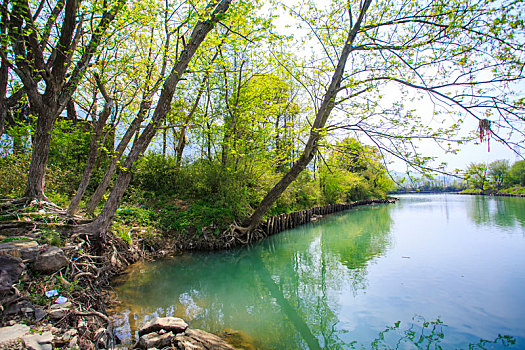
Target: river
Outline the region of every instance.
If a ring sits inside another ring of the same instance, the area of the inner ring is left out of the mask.
[[[136,264],[115,289],[122,304],[116,310],[115,327],[117,334],[126,341],[131,341],[138,327],[154,316],[175,316],[184,318],[192,327],[216,333],[227,332],[241,338],[245,348],[272,349],[410,349],[428,348],[497,349],[503,348],[525,349],[525,198],[446,195],[402,195],[398,203],[355,208],[271,237],[250,247],[225,252],[185,254],[162,262]]]

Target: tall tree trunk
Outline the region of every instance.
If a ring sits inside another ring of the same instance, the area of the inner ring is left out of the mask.
[[[240,99],[240,95],[242,76],[243,67],[246,61],[243,60],[240,66],[239,71],[239,75],[237,80],[236,93],[236,97],[233,106],[230,106],[229,100],[228,87],[228,82],[226,69],[224,66],[224,74],[226,86],[225,93],[225,100],[229,116],[230,116],[230,122],[227,127],[224,134],[222,145],[222,163],[225,168],[228,164],[228,160],[230,151],[230,145],[232,137],[236,137],[235,136],[237,125],[237,121],[236,119],[238,111],[238,106]],[[226,125],[226,119],[225,122]]]
[[[7,118],[7,108],[3,100],[0,100],[0,139],[4,133],[6,120]]]
[[[163,158],[166,158],[167,144],[167,134],[168,130],[166,120],[164,122],[164,127],[162,131],[163,135],[163,145],[162,150]]]
[[[115,106],[114,100],[110,98],[101,82],[100,78],[96,77],[97,84],[103,95],[106,101],[106,102],[95,126],[91,141],[90,148],[83,176],[77,191],[70,204],[66,212],[68,216],[72,217],[77,213],[80,202],[88,186],[96,160],[99,148],[99,144],[107,119],[111,114]]]
[[[186,46],[185,46],[169,76],[165,81],[155,110],[150,122],[146,127],[138,139],[134,144],[124,163],[124,169],[119,175],[106,203],[99,216],[91,223],[79,228],[79,231],[89,233],[98,236],[107,231],[111,224],[112,220],[131,179],[131,170],[133,165],[142,155],[155,135],[159,127],[170,111],[173,97],[176,88],[187,68],[190,61],[208,33],[212,30],[217,20],[217,16],[226,12],[230,6],[231,0],[223,0],[218,3],[214,0],[207,6],[208,11],[212,12],[209,19],[197,23]]]
[[[25,196],[47,201],[44,191],[45,176],[52,131],[55,122],[67,104],[80,83],[86,71],[93,56],[97,50],[107,29],[127,0],[119,0],[105,11],[100,18],[98,24],[91,33],[91,38],[85,41],[85,46],[78,49],[83,53],[73,62],[73,56],[82,35],[82,20],[76,21],[81,1],[75,0],[67,0],[60,2],[50,14],[47,22],[41,32],[35,27],[32,9],[27,0],[11,1],[11,7],[5,6],[8,0],[5,0],[2,12],[2,23],[7,23],[8,35],[11,39],[9,43],[12,49],[15,63],[11,66],[23,85],[31,106],[31,110],[37,114],[37,123],[33,141],[33,149]],[[48,52],[45,48],[53,27],[58,41],[54,42],[55,48],[46,58]],[[8,59],[3,49],[1,51],[2,59]],[[59,16],[63,9],[64,14]],[[32,30],[19,30],[23,28]]]
[[[70,99],[67,104],[66,109],[67,114],[67,118],[75,123],[77,122],[78,118],[74,102],[72,99]]]
[[[6,123],[8,110],[6,98],[7,93],[8,77],[8,69],[7,65],[2,58],[0,65],[0,139],[4,132]],[[0,34],[4,34],[4,30],[2,30]]]
[[[277,172],[282,172],[283,161],[282,157],[280,133],[280,126],[279,128],[280,120],[280,115],[276,115],[275,128],[275,138],[276,158],[276,168]]]
[[[187,143],[186,138],[186,132],[188,125],[196,111],[198,107],[201,98],[204,92],[206,85],[207,80],[209,76],[209,71],[207,71],[200,85],[197,97],[193,104],[189,114],[186,118],[184,124],[181,129],[179,139],[175,150],[176,156],[176,161],[177,167],[180,167],[182,156],[186,143]],[[218,54],[218,51],[213,58],[211,62],[215,60]]]
[[[167,62],[167,53],[169,45],[169,34],[165,44],[165,54],[161,70],[160,77],[151,89],[149,89],[149,82],[151,77],[149,74],[144,86],[144,93],[140,104],[138,113],[126,131],[117,148],[111,155],[111,160],[102,180],[101,181],[86,206],[86,212],[91,215],[93,215],[95,209],[103,197],[115,173],[124,151],[135,134],[138,133],[140,126],[152,105],[152,99],[158,90],[165,73]],[[111,149],[114,150],[114,132],[113,135],[113,140]],[[149,55],[151,56],[151,50]]]
[[[0,139],[4,133],[7,116],[7,106],[6,101],[9,73],[7,63],[2,56],[0,63]],[[7,29],[7,23],[6,25],[7,17],[5,11],[1,11],[0,20],[0,35],[3,39],[5,35],[6,35]],[[4,40],[0,41],[0,48],[3,52],[7,52],[7,46]],[[2,6],[7,6],[7,0],[4,0]]]
[[[46,168],[49,152],[52,131],[57,115],[55,111],[52,108],[49,114],[40,113],[37,120],[37,123],[33,140],[33,148],[26,189],[25,194],[26,197],[33,198],[40,200],[48,201],[48,200],[44,193]]]
[[[182,156],[186,143],[186,133],[187,125],[183,125],[183,126],[180,131],[180,133],[175,151],[176,157],[176,163],[177,167],[180,167]]]
[[[352,51],[352,46],[365,14],[372,0],[365,0],[359,16],[354,26],[349,31],[347,39],[341,53],[338,63],[327,91],[324,96],[322,103],[317,113],[311,129],[309,138],[299,159],[294,163],[292,167],[281,179],[267,194],[251,216],[247,221],[245,227],[241,229],[241,233],[247,233],[256,228],[275,201],[279,198],[289,185],[293,182],[312,160],[318,149],[318,144],[322,137],[320,132],[325,126],[329,116],[335,105],[335,100],[340,87],[346,63],[349,56]]]

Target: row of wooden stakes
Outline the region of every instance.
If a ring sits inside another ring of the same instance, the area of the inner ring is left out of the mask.
[[[308,210],[296,211],[297,212],[285,213],[271,217],[262,223],[260,227],[265,233],[268,236],[311,222],[313,218],[347,210],[357,206],[373,204],[393,203],[397,199],[389,198],[387,199],[378,199],[366,200],[344,203],[330,204],[325,206],[315,207]]]

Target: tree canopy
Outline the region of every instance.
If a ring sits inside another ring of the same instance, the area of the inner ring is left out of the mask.
[[[215,189],[225,185],[219,181],[223,175],[238,182],[237,192],[250,194],[235,202],[243,208],[236,217],[243,224],[234,227],[241,235],[254,229],[268,212],[291,199],[309,206],[320,199],[330,202],[384,194],[391,187],[385,171],[389,159],[402,159],[409,169],[445,171],[445,166],[432,165],[432,157],[419,151],[418,142],[432,140],[451,153],[467,141],[500,142],[519,153],[525,150],[523,80],[524,64],[523,3],[515,1],[467,0],[317,2],[305,0],[293,5],[272,1],[214,0],[197,4],[183,0],[147,2],[58,0],[54,1],[3,0],[0,25],[0,130],[13,140],[12,153],[23,153],[29,142],[32,156],[27,171],[26,197],[48,200],[44,192],[48,162],[61,120],[70,120],[73,129],[91,132],[82,156],[83,174],[78,173],[68,211],[71,216],[84,206],[87,213],[94,214],[98,205],[105,205],[95,220],[81,229],[93,233],[107,230],[142,158],[149,151],[175,157],[174,172],[190,164],[216,175],[205,185]],[[489,173],[501,185],[505,167],[493,165]],[[281,25],[286,19],[298,27],[294,31]],[[465,124],[477,126],[465,130]]]

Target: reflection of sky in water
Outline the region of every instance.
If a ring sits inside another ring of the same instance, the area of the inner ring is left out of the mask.
[[[423,344],[448,348],[468,348],[468,343],[479,344],[481,339],[495,340],[498,344],[482,345],[500,349],[508,339],[498,338],[498,334],[514,336],[518,343],[516,348],[525,348],[525,302],[521,294],[525,287],[525,241],[524,237],[525,200],[520,198],[492,198],[450,195],[406,195],[397,205],[362,207],[272,237],[249,248],[210,254],[188,254],[162,263],[142,265],[133,269],[127,282],[116,289],[123,304],[119,310],[122,316],[115,324],[117,331],[124,334],[136,329],[152,316],[179,316],[187,320],[192,327],[218,332],[226,328],[240,330],[253,337],[257,347],[273,349],[320,348],[391,348],[399,344],[403,348],[414,348],[416,336]]]

